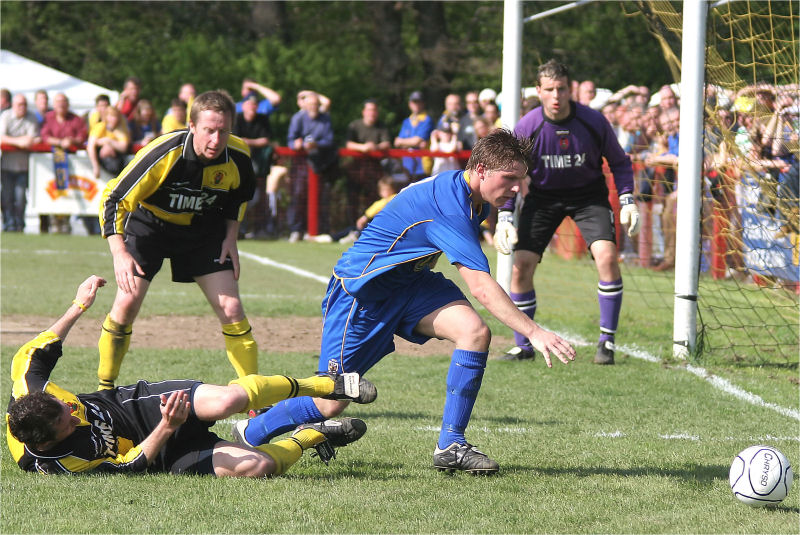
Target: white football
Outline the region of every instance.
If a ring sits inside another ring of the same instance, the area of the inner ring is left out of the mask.
[[[776,448],[764,445],[755,445],[747,448],[738,454],[733,461],[729,474],[729,480],[732,491],[736,498],[748,505],[758,507],[780,503],[788,494],[792,483],[793,473],[789,462],[785,456]]]

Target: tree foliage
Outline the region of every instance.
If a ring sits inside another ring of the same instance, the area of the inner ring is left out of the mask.
[[[0,3],[2,47],[105,87],[120,88],[126,76],[137,75],[143,82],[143,95],[153,101],[157,110],[166,109],[182,82],[193,82],[199,90],[225,88],[236,98],[242,78],[249,75],[282,93],[283,103],[273,122],[277,132],[283,132],[293,111],[296,91],[308,88],[322,92],[333,100],[332,117],[339,133],[351,119],[359,116],[362,101],[373,97],[381,103],[385,122],[396,128],[407,113],[406,100],[410,90],[423,90],[434,114],[440,112],[445,94],[489,87],[501,90],[503,2],[350,1],[310,2],[23,2],[7,0]],[[655,88],[671,81],[658,47],[643,21],[627,15],[619,2],[596,2],[524,26],[523,84],[534,85],[536,66],[552,56],[569,63],[578,79],[592,78],[601,86],[615,89],[634,82]],[[525,2],[525,15],[555,7],[563,2]]]

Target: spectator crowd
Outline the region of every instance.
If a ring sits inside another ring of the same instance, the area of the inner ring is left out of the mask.
[[[271,128],[270,115],[283,103],[279,92],[248,77],[242,83],[233,130],[250,148],[258,186],[241,233],[244,238],[274,238],[286,234],[292,243],[306,238],[324,242],[338,236],[353,241],[364,224],[367,207],[402,185],[445,170],[463,167],[464,153],[491,130],[502,126],[498,94],[491,89],[448,94],[441,105],[442,113],[431,114],[422,91],[412,91],[408,98],[408,114],[394,135],[380,117],[381,103],[366,98],[360,116],[349,122],[344,139],[337,140],[331,121],[332,101],[319,91],[303,90],[296,95],[297,112],[292,116],[285,139]],[[17,149],[3,151],[1,184],[3,232],[19,232],[24,230],[29,148],[42,142],[59,152],[86,149],[94,176],[117,175],[134,152],[161,134],[188,127],[188,112],[197,93],[193,84],[184,82],[161,117],[144,95],[139,78],[129,77],[114,104],[107,95],[97,95],[94,109],[82,117],[70,111],[69,100],[62,92],[53,95],[51,108],[47,91],[37,91],[31,110],[24,95],[0,91],[0,133],[3,145]],[[740,225],[734,185],[744,176],[755,177],[762,186],[763,209],[782,221],[781,234],[797,233],[798,165],[798,141],[800,106],[797,87],[756,84],[735,92],[709,85],[706,90],[705,175],[707,210],[718,209],[729,217],[731,250],[726,259],[731,275],[738,276],[744,271],[740,245],[735,246]],[[660,271],[674,267],[679,146],[680,98],[677,84],[665,85],[653,93],[645,86],[629,85],[615,92],[597,88],[592,80],[572,81],[572,100],[601,111],[613,128],[622,147],[634,162],[637,202],[652,214],[655,231],[651,267]],[[319,233],[310,237],[307,222],[309,169],[319,177]],[[69,219],[63,216],[41,216],[41,232],[70,232]],[[535,88],[527,88],[520,94],[522,115],[539,105]],[[390,149],[425,150],[427,155],[389,156]],[[620,252],[638,258],[639,243],[620,244]],[[96,221],[84,221],[90,233],[98,232]],[[282,145],[294,151],[276,150]]]

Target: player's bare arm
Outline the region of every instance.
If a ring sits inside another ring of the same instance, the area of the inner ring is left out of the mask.
[[[125,293],[133,293],[137,286],[136,274],[144,276],[144,271],[134,258],[128,251],[121,234],[109,235],[107,239],[113,259],[115,277],[119,288]]]
[[[84,311],[91,307],[94,302],[97,291],[106,284],[106,280],[96,275],[92,275],[79,285],[75,298],[72,303],[63,316],[52,325],[48,330],[54,333],[63,341],[66,337],[69,331]]]
[[[226,236],[222,242],[221,247],[221,253],[218,260],[220,264],[224,263],[226,258],[230,258],[233,266],[234,276],[234,281],[239,279],[240,265],[237,242],[240,223],[236,220],[226,220]]]
[[[556,334],[542,328],[518,309],[505,292],[488,273],[467,268],[460,264],[456,264],[458,271],[467,284],[472,295],[493,315],[507,326],[518,332],[523,333],[531,340],[534,348],[542,353],[548,367],[552,367],[551,353],[565,364],[574,359],[575,351],[569,343]]]
[[[140,444],[141,449],[148,461],[150,465],[177,428],[185,422],[189,415],[190,407],[189,396],[187,392],[183,391],[176,391],[171,393],[169,397],[161,394],[161,409],[162,419],[153,431]]]

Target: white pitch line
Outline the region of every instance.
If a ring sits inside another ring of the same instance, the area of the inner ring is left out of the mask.
[[[761,397],[743,389],[718,376],[713,375],[703,368],[690,365],[685,369],[691,373],[700,377],[707,381],[715,387],[752,404],[769,408],[784,415],[800,421],[800,411],[780,406],[773,403],[764,401]]]
[[[239,256],[253,260],[263,265],[273,267],[287,271],[298,276],[311,279],[321,283],[327,285],[330,279],[330,276],[326,277],[321,276],[300,268],[286,264],[280,263],[265,257],[239,250]]]
[[[713,374],[701,367],[689,365],[684,369],[708,382],[715,388],[746,402],[751,404],[768,408],[788,417],[800,421],[800,411],[764,401],[761,397],[745,390],[720,377]],[[312,279],[327,285],[330,279],[290,265],[277,262],[267,258],[243,251],[239,251],[240,255],[265,265],[288,271],[299,276]],[[660,363],[661,359],[635,346],[617,346],[617,351],[639,359],[654,363]],[[562,333],[556,333],[563,338],[578,346],[585,346],[594,345],[578,335],[566,332]]]
[[[611,432],[598,432],[594,434],[595,437],[600,438],[621,438],[626,436],[626,434],[618,430]]]
[[[105,256],[110,256],[109,251],[86,251],[64,250],[37,249],[29,251],[25,250],[5,249],[0,249],[0,253],[5,254],[23,254],[28,255],[32,254],[43,255],[57,255],[61,256],[68,255],[79,255],[84,256],[88,255]]]
[[[659,434],[659,438],[667,440],[684,440],[699,441],[700,437],[696,435],[690,435],[683,433],[678,434],[673,434],[667,435],[663,434]]]
[[[743,389],[733,384],[729,381],[713,374],[704,368],[688,364],[684,369],[704,380],[717,389],[753,405],[765,407],[796,420],[800,421],[800,411],[775,404],[764,400],[759,396]],[[623,353],[635,358],[658,364],[661,359],[635,346],[624,346],[617,345],[617,352]],[[556,333],[563,338],[578,346],[592,345],[581,338],[566,334]]]
[[[658,438],[665,440],[679,440],[721,442],[738,442],[747,441],[753,443],[800,442],[800,436],[776,436],[770,435],[742,437],[735,437],[729,436],[721,438],[708,437],[704,438],[697,435],[691,435],[683,433],[671,434],[658,433]],[[538,432],[536,428],[503,426],[495,428],[483,426],[470,428],[472,432],[477,432],[519,435]],[[593,438],[604,439],[614,439],[635,437],[638,433],[629,433],[618,430],[608,432],[600,431],[593,434]],[[440,427],[429,425],[411,426],[413,431],[440,433]],[[218,421],[215,424],[232,425],[244,419],[236,416],[232,416]],[[370,428],[377,429],[395,429],[391,426],[378,423],[372,423]]]

